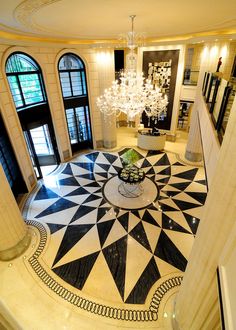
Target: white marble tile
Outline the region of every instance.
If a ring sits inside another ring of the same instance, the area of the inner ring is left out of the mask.
[[[152,254],[141,246],[136,240],[129,236],[128,239],[127,260],[126,266],[125,285],[125,291],[124,300],[126,300],[134,287],[139,278],[149,262],[152,256]]]

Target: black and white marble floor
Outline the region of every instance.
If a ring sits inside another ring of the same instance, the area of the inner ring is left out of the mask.
[[[44,178],[41,185],[33,195],[27,210],[27,219],[39,222],[45,226],[48,232],[47,248],[42,256],[43,262],[59,279],[93,298],[112,302],[114,304],[144,304],[151,289],[161,278],[171,274],[184,272],[199,222],[200,213],[206,197],[207,191],[203,168],[194,167],[181,163],[173,153],[146,152],[138,153],[139,159],[137,165],[145,170],[146,176],[143,186],[144,191],[141,197],[129,199],[119,195],[117,173],[122,167],[122,158],[127,149],[112,153],[95,151],[78,157],[73,161],[67,164],[56,174]]]

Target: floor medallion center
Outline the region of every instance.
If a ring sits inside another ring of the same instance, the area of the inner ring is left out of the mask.
[[[125,209],[140,209],[145,208],[149,205],[157,201],[159,194],[159,190],[157,185],[150,179],[146,177],[142,183],[137,186],[134,184],[130,184],[128,183],[121,186],[121,182],[118,176],[114,176],[105,183],[103,189],[103,196],[108,202],[114,206]],[[136,196],[134,195],[137,189],[142,189],[142,193]]]

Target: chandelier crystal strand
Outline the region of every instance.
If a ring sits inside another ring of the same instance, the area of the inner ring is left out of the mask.
[[[151,118],[156,123],[162,117],[166,116],[168,100],[166,94],[164,97],[159,88],[155,87],[149,79],[145,80],[143,73],[136,73],[136,55],[133,50],[137,47],[134,43],[135,35],[133,27],[135,15],[130,16],[132,24],[132,31],[128,33],[127,39],[128,43],[127,45],[130,50],[129,58],[132,59],[128,69],[121,73],[119,81],[115,80],[110,88],[105,90],[104,94],[97,99],[97,106],[104,115],[104,117],[114,115],[119,116],[121,112],[125,113],[127,115],[127,119],[132,121],[136,115],[141,116],[143,112],[145,112],[150,122]]]

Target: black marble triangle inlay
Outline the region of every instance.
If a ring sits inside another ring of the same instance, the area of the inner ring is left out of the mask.
[[[95,178],[93,173],[91,171],[90,173],[78,175],[75,176],[81,178],[82,178],[95,181]]]
[[[179,183],[169,183],[169,185],[175,188],[181,190],[179,191],[183,191],[192,183],[190,182],[181,182]]]
[[[55,224],[51,223],[47,223],[48,226],[50,230],[51,235],[52,234],[60,230],[60,229],[65,227],[67,225]]]
[[[170,176],[171,174],[171,167],[170,166],[166,168],[159,172],[158,171],[158,175],[166,175]]]
[[[184,272],[187,265],[187,261],[186,259],[171,240],[166,234],[162,231],[159,237],[156,248],[154,253],[156,256]]]
[[[76,196],[81,195],[90,194],[90,192],[86,190],[82,187],[80,187],[78,188],[66,195],[63,197]]]
[[[77,206],[79,205],[75,203],[63,198],[60,198],[60,199],[47,208],[35,217],[35,218],[39,218],[58,212],[63,211],[67,209],[71,208],[75,206]]]
[[[100,251],[99,251],[92,254],[86,256],[82,258],[76,260],[55,268],[53,270],[57,275],[68,283],[77,288],[81,290],[83,287],[96,261]]]
[[[177,177],[190,180],[192,181],[194,178],[198,170],[199,169],[195,168],[187,171],[184,171],[180,173],[176,174],[173,175],[176,177]]]
[[[156,166],[170,165],[170,163],[168,157],[166,153],[164,153],[162,157],[153,165]]]
[[[204,204],[207,196],[207,193],[195,192],[186,192],[188,191],[184,192],[189,195],[189,196],[193,198],[202,204]]]
[[[108,177],[108,172],[103,172],[105,173],[102,172],[98,172],[100,173],[96,173],[97,182],[98,181],[102,180],[101,179],[100,177],[98,180],[97,176],[100,176],[107,179]]]
[[[93,172],[94,168],[94,163],[90,163],[89,161],[89,163],[83,162],[76,162],[74,163],[73,161],[73,164],[79,167],[87,170],[91,172]]]
[[[174,198],[171,199],[174,201],[174,202],[182,211],[185,210],[201,206],[201,205],[188,202],[180,200],[178,200]]]
[[[181,162],[177,162],[172,165],[179,166],[184,166],[186,165],[179,163]]]
[[[100,223],[97,223],[97,227],[100,243],[102,248],[110,232],[115,221],[115,219],[112,220]]]
[[[118,157],[118,156],[108,153],[103,153],[103,154],[107,160],[108,160],[110,164],[114,163]]]
[[[82,204],[88,203],[89,202],[94,201],[98,199],[99,199],[103,198],[100,196],[96,196],[98,195],[90,194],[92,195],[88,196],[86,200],[84,200]]]
[[[192,233],[195,235],[197,231],[198,226],[200,221],[199,219],[188,214],[184,212],[183,213],[183,214],[188,224],[191,229]]]
[[[147,237],[146,233],[143,226],[142,222],[139,222],[129,233],[130,237],[131,236],[144,247],[149,251],[152,253],[152,251],[148,240]]]
[[[69,177],[64,179],[59,180],[59,184],[63,186],[80,186],[77,180],[73,177]]]
[[[207,185],[206,180],[197,180],[194,182],[196,182],[205,186]]]
[[[93,162],[95,162],[99,154],[99,152],[94,152],[92,153],[88,154],[85,156]]]
[[[191,234],[191,233],[181,226],[176,222],[168,217],[168,216],[163,213],[162,214],[162,228],[165,229],[176,231],[182,232],[185,233]]]
[[[76,212],[72,218],[70,222],[71,223],[84,216],[96,209],[96,207],[88,206],[84,205],[80,205]]]
[[[152,257],[136,284],[135,286],[129,295],[125,302],[127,303],[134,304],[144,304],[150,289],[157,280],[161,277],[155,261],[153,256]]]
[[[122,238],[103,249],[103,254],[106,260],[108,266],[115,282],[121,296],[124,301],[124,296],[125,276],[126,266],[127,244],[127,235]]]
[[[179,211],[179,208],[175,207],[177,208],[172,208],[174,207],[170,206],[169,205],[164,203],[160,201],[159,203],[161,207],[161,209],[163,212],[174,211]]]
[[[143,168],[146,167],[152,167],[152,165],[147,159],[146,157],[143,162],[141,167]]]
[[[155,172],[152,166],[146,173],[146,175],[151,175],[155,174]]]
[[[163,152],[159,150],[149,150],[146,156],[146,157],[155,156],[153,155],[163,154]]]
[[[108,170],[109,170],[111,166],[108,164],[97,163],[96,165],[98,165],[100,167],[104,170],[108,172]],[[95,173],[98,174],[100,175],[100,172]]]
[[[73,175],[72,168],[71,170],[71,165],[69,164],[67,164],[65,168],[62,172],[62,174],[64,174]]]
[[[148,211],[149,210],[145,210],[145,211],[143,215],[142,220],[155,226],[160,227],[153,217]],[[154,209],[157,210],[157,208]]]
[[[66,230],[56,255],[55,259],[53,263],[53,267],[73,246],[95,225],[93,224],[86,224],[84,225],[78,225],[68,226]]]
[[[117,218],[117,219],[126,231],[128,231],[128,226],[129,214],[128,212],[118,217]]]
[[[97,220],[98,223],[101,218],[102,220],[102,218],[105,214],[111,210],[111,208],[105,207],[103,208],[101,207],[99,209],[98,207]]]
[[[55,193],[51,190],[48,188],[47,188],[43,185],[39,190],[37,193],[35,198],[33,199],[36,200],[49,199],[61,197],[59,195]]]

